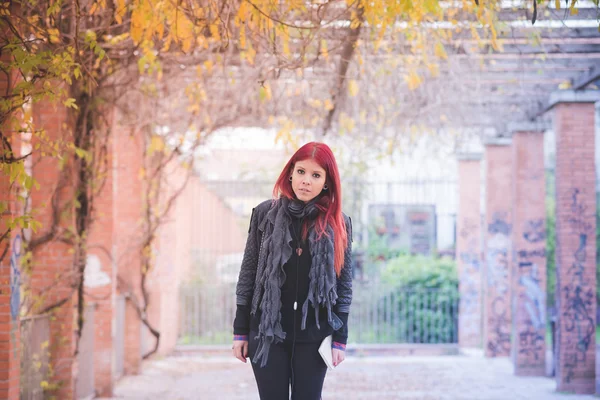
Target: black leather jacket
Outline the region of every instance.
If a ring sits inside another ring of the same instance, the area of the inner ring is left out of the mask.
[[[249,306],[258,304],[258,299],[262,298],[262,293],[253,289],[256,287],[262,287],[256,275],[258,263],[259,255],[262,250],[262,235],[258,228],[262,220],[270,209],[272,201],[268,200],[261,203],[253,209],[250,224],[247,241],[244,254],[236,290],[237,304],[243,306]],[[337,279],[337,293],[338,297],[336,303],[333,308],[333,312],[349,313],[352,297],[352,229],[351,220],[345,213],[344,216],[348,238],[348,244],[344,254],[344,264],[340,275]]]

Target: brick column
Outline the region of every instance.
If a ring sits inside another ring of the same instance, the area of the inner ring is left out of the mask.
[[[140,303],[142,299],[140,288],[141,280],[141,262],[140,258],[144,187],[142,183],[141,172],[144,166],[143,160],[144,146],[143,136],[139,131],[121,127],[113,129],[114,157],[114,182],[115,198],[114,225],[115,254],[118,271],[118,289],[121,294],[130,295],[135,295]],[[128,298],[126,302],[124,334],[124,374],[138,374],[141,363],[141,322],[132,300]],[[120,123],[116,118],[115,123]]]
[[[513,137],[513,227],[512,238],[515,260],[513,268],[514,275],[512,280],[513,312],[513,362],[516,375],[528,375],[545,376],[546,294],[546,236],[545,181],[543,142],[543,129],[533,124],[519,124],[512,127]]]
[[[484,248],[484,309],[483,338],[486,357],[509,356],[511,347],[511,323],[510,270],[512,249],[511,245],[512,197],[512,157],[511,140],[504,138],[487,140],[485,148],[486,209],[486,220]]]
[[[112,160],[113,156],[112,138],[108,140],[107,169],[101,192],[94,199],[93,221],[91,225],[88,240],[88,252],[85,273],[86,301],[88,305],[94,304],[94,351],[94,368],[94,384],[96,395],[102,397],[111,397],[114,383],[113,378],[113,324],[116,286],[113,272],[113,220],[114,214],[113,209],[114,197]]]
[[[0,215],[0,237],[8,232],[7,236],[0,241],[0,399],[19,400],[20,374],[20,317],[19,313],[20,299],[20,281],[21,269],[20,264],[22,252],[22,239],[18,230],[8,231],[7,220],[18,215],[17,204],[15,200],[15,189],[11,186],[7,175],[0,173],[0,202],[9,207]],[[16,158],[20,154],[17,150],[21,142],[15,137],[8,136]],[[8,82],[0,82],[4,85]]]
[[[20,299],[21,271],[20,264],[22,252],[22,238],[16,230],[9,233],[8,220],[20,214],[15,195],[15,188],[11,186],[9,177],[0,170],[0,202],[8,207],[0,213],[0,238],[6,233],[5,237],[0,240],[0,387],[0,399],[18,400],[20,385],[20,315],[19,311]],[[14,132],[14,128],[7,123],[2,129],[2,133],[7,140],[11,144],[12,154],[7,153],[8,149],[0,144],[0,157],[20,157],[21,138]],[[2,73],[0,77],[0,93],[10,93],[18,81],[15,73],[6,74]],[[1,55],[3,62],[8,62],[9,57],[4,51]],[[18,13],[17,5],[11,4],[11,13]]]
[[[49,351],[53,374],[50,379],[50,383],[59,385],[59,389],[50,393],[61,399],[71,399],[74,395],[74,357],[75,343],[74,339],[76,305],[74,292],[71,286],[73,275],[72,267],[73,261],[72,246],[60,241],[52,240],[34,249],[30,283],[30,296],[34,303],[33,313],[40,312],[53,305],[61,304],[52,310],[52,317],[50,321],[50,336]],[[73,190],[71,185],[73,177],[69,175],[69,161],[61,167],[60,160],[56,157],[42,155],[42,150],[33,152],[33,175],[40,185],[39,190],[33,190],[31,196],[32,209],[40,211],[36,218],[43,224],[37,234],[33,235],[32,242],[51,233],[55,229],[58,234],[67,225],[73,210]],[[66,107],[59,103],[55,105],[45,101],[34,104],[33,109],[35,127],[45,129],[49,140],[68,139],[70,133]],[[53,204],[58,204],[58,211],[55,215]]]
[[[556,135],[556,283],[557,322],[556,369],[557,390],[581,393],[595,393],[596,325],[596,212],[594,148],[595,138],[594,126],[595,112],[594,102],[600,99],[597,93],[565,91],[551,95],[551,104]]]
[[[459,306],[459,346],[464,347],[481,347],[482,301],[481,252],[482,248],[481,213],[480,195],[481,191],[481,154],[462,154],[458,156],[459,180],[459,206],[457,222],[457,228],[456,259],[458,260],[460,301]]]

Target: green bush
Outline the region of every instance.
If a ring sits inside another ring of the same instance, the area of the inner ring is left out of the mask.
[[[407,287],[413,289],[433,289],[458,290],[458,274],[456,261],[449,257],[445,257],[437,258],[420,255],[401,255],[389,261],[382,273],[382,283],[388,284],[397,287]]]
[[[425,343],[449,343],[456,342],[457,338],[458,308],[458,278],[456,262],[449,257],[437,258],[418,255],[402,255],[389,261],[382,273],[381,280],[384,285],[391,288],[392,302],[386,301],[381,301],[379,306],[384,316],[388,314],[387,307],[392,304],[395,313],[401,317],[395,328],[396,342]]]
[[[546,176],[546,233],[547,277],[547,308],[555,306],[556,271],[555,256],[555,243],[556,239],[555,228],[555,212],[556,208],[555,203],[555,179],[553,171],[547,171]]]

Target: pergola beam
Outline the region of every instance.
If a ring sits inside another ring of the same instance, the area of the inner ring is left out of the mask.
[[[572,81],[572,89],[579,90],[584,89],[587,85],[600,79],[600,64],[593,64],[588,70],[583,73],[577,78]]]

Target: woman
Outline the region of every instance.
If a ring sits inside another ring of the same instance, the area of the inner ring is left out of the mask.
[[[233,354],[244,363],[250,357],[261,400],[276,400],[289,399],[290,385],[293,400],[319,400],[327,367],[317,350],[326,336],[332,335],[332,360],[336,366],[344,360],[348,329],[347,323],[352,294],[351,245],[352,239],[351,220],[341,212],[341,187],[337,165],[331,149],[323,143],[311,142],[301,147],[289,160],[275,184],[273,195],[275,200],[267,200],[253,209],[247,242],[237,286],[237,309],[234,324]]]

